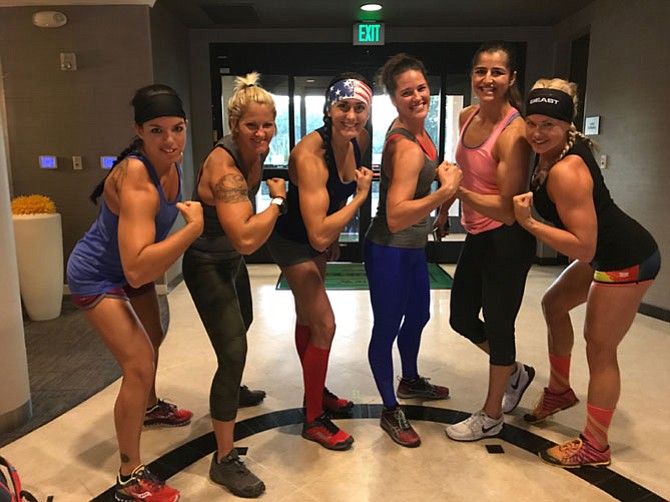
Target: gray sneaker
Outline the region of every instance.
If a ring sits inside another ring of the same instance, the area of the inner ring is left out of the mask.
[[[534,368],[524,364],[517,363],[517,369],[509,378],[507,388],[503,397],[502,404],[503,413],[507,414],[512,412],[519,404],[524,393],[534,378],[535,374]]]
[[[240,459],[236,449],[234,447],[229,454],[222,459],[220,463],[217,462],[217,452],[214,453],[211,464],[210,471],[210,479],[215,482],[224,486],[236,496],[247,498],[255,498],[260,496],[265,490],[265,486],[263,482],[247,468]]]
[[[487,437],[497,436],[502,430],[504,425],[504,420],[502,416],[498,419],[490,418],[482,409],[472,415],[464,421],[448,426],[445,431],[448,437],[453,440],[460,441],[475,441]]]

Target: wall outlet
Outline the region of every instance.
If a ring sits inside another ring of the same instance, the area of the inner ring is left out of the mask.
[[[81,170],[83,169],[83,165],[82,158],[81,156],[73,156],[72,159],[73,166],[73,170]]]
[[[607,167],[608,156],[604,154],[600,156],[600,160],[599,165],[600,169],[606,169]]]

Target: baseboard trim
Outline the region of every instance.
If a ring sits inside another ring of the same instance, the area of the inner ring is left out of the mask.
[[[644,303],[639,306],[638,312],[644,315],[660,320],[667,322],[670,322],[670,310],[658,307]]]

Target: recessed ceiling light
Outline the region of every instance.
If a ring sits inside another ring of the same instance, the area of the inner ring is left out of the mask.
[[[382,5],[374,3],[368,3],[370,4],[365,4],[361,5],[360,9],[364,11],[371,12],[382,10]]]

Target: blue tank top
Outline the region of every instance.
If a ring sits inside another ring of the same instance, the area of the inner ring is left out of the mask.
[[[86,234],[77,243],[68,260],[67,269],[68,285],[71,293],[82,296],[97,295],[127,285],[121,262],[118,243],[118,216],[110,211],[103,198],[100,210],[96,220]],[[160,200],[160,207],[155,219],[155,242],[160,242],[166,238],[179,213],[176,204],[181,201],[182,195],[181,191],[182,175],[180,166],[176,165],[179,178],[179,189],[175,200],[171,202],[166,200],[160,181],[153,167],[147,159],[140,155],[134,154],[127,157],[138,159],[145,165],[152,181],[158,192]]]
[[[287,195],[287,212],[278,219],[275,228],[282,237],[298,242],[305,243],[309,242],[305,225],[300,209],[298,186],[290,182]],[[341,181],[334,159],[332,147],[328,141],[326,145],[331,162],[328,163],[328,178],[326,186],[329,196],[329,206],[327,210],[327,215],[334,214],[341,206],[356,190],[356,183],[353,181],[345,183]],[[357,169],[361,167],[361,150],[355,138],[351,140],[355,159]],[[325,133],[325,126],[316,130],[323,140]]]

